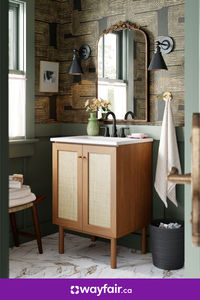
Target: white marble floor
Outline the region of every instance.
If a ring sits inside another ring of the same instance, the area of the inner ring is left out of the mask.
[[[27,243],[21,244],[19,248],[13,247],[10,251],[10,278],[183,278],[184,274],[183,269],[175,271],[164,271],[153,266],[152,262],[152,258],[150,253],[144,255],[137,251],[122,246],[118,246],[118,250],[117,269],[110,269],[110,244],[102,241],[91,242],[90,239],[70,234],[65,234],[65,253],[61,255],[58,252],[58,233],[43,237],[42,239],[44,254],[38,254],[36,241],[32,241]]]

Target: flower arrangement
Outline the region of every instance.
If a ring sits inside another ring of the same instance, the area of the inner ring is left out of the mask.
[[[101,107],[102,111],[105,112],[110,111],[110,109],[111,103],[108,101],[101,98],[100,97]]]
[[[100,99],[100,100],[96,98],[93,98],[90,102],[89,98],[85,103],[86,112],[93,113],[91,112],[96,112],[100,110],[102,110],[104,112],[110,111],[110,109],[111,103],[108,101],[101,98]]]

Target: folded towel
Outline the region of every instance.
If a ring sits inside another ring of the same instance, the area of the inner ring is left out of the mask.
[[[157,166],[155,179],[155,183],[154,185],[157,192],[161,199],[164,203],[167,208],[168,206],[167,201],[167,197],[177,206],[178,206],[177,202],[176,197],[175,183],[169,182],[167,180],[167,176],[170,171],[172,167],[176,167],[181,175],[181,169],[179,156],[176,137],[175,129],[173,121],[173,116],[172,112],[171,103],[168,98],[166,101],[163,119],[161,131],[161,134],[158,153]]]
[[[16,199],[9,199],[9,208],[25,204],[29,203],[35,200],[36,198],[36,196],[32,193],[31,193],[27,196],[22,198]]]
[[[21,182],[23,185],[23,175],[21,174],[12,174],[14,175],[9,175],[9,180],[12,180]]]
[[[9,188],[20,189],[21,189],[22,185],[22,183],[18,181],[13,180],[9,180]]]
[[[10,188],[9,191],[9,199],[17,199],[25,197],[29,195],[30,195],[31,191],[30,186],[26,185],[21,185],[23,186],[19,189],[20,188]]]

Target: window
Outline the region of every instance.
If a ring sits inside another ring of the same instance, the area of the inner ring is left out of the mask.
[[[20,1],[16,0],[10,0],[9,3],[9,138],[24,138],[26,135],[25,125],[26,121],[25,114],[26,116],[26,51],[26,47],[25,49],[26,41],[26,18],[25,20],[26,12],[26,6],[25,2]]]
[[[127,111],[127,84],[125,76],[122,72],[123,69],[126,69],[125,62],[126,64],[126,52],[125,45],[126,47],[125,31],[120,31],[118,32],[110,33],[105,35],[99,40],[98,47],[98,96],[104,99],[109,100],[111,104],[112,110],[116,115],[118,119],[123,119],[125,114]],[[122,67],[124,63],[124,68]]]
[[[122,70],[122,52],[122,32],[118,32],[116,33],[112,33],[104,35],[100,40],[98,46],[98,77],[100,78],[113,79],[122,79],[121,68]]]

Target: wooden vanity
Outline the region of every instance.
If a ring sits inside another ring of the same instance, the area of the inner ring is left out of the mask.
[[[59,253],[64,253],[64,229],[67,229],[88,234],[94,237],[95,236],[103,237],[111,240],[111,268],[116,268],[116,255],[117,238],[121,237],[141,229],[142,231],[142,253],[146,253],[146,226],[151,222],[152,182],[152,139],[140,140],[136,140],[126,144],[124,139],[117,139],[125,142],[116,144],[103,142],[97,142],[85,139],[76,139],[70,138],[52,138],[53,144],[53,223],[59,225]]]

